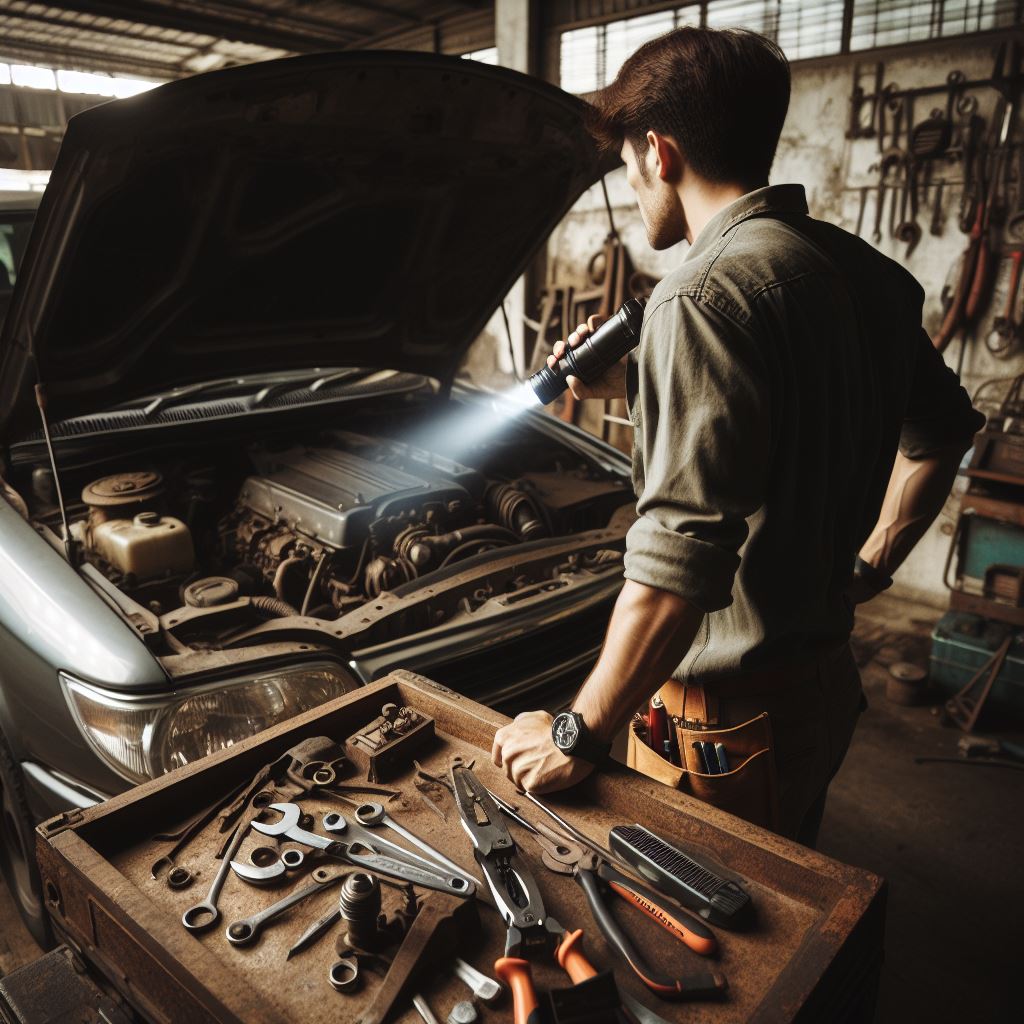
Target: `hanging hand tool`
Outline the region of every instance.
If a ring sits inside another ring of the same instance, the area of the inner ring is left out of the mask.
[[[909,151],[918,161],[932,159],[945,153],[950,145],[953,127],[953,116],[956,102],[966,78],[962,71],[954,70],[947,75],[948,94],[945,112],[940,108],[933,109],[928,118],[914,126],[910,133]]]
[[[988,174],[981,242],[974,276],[965,309],[964,315],[966,323],[974,323],[987,304],[998,263],[998,243],[1005,217],[1005,207],[1000,195],[1000,185],[1017,116],[1019,55],[1015,39],[1009,39],[1001,43],[993,73],[993,85],[1001,94],[991,124],[989,142],[989,160],[985,162]]]
[[[940,180],[936,183],[932,209],[932,213],[929,228],[930,234],[934,236],[940,236],[942,232],[943,199],[945,186],[945,180]]]
[[[921,239],[921,229],[918,223],[918,196],[917,165],[912,154],[909,154],[904,165],[905,180],[900,212],[900,221],[896,229],[894,238],[908,245],[904,257],[908,259]],[[906,213],[909,198],[909,219]]]
[[[1006,306],[1003,315],[995,318],[990,334],[986,338],[986,348],[995,356],[1005,358],[1013,349],[1021,334],[1021,325],[1015,319],[1015,311],[1018,291],[1021,279],[1022,261],[1024,261],[1024,249],[1016,248],[1012,255],[1012,268],[1008,286]]]
[[[961,257],[960,271],[950,304],[938,330],[932,338],[933,346],[940,352],[944,351],[962,325],[969,294],[974,277],[982,235],[984,203],[975,203],[975,218],[970,230],[968,244]]]
[[[429,888],[467,898],[475,894],[476,886],[462,878],[443,874],[439,870],[430,872],[407,858],[413,856],[405,850],[403,859],[393,856],[357,852],[360,847],[373,851],[385,841],[372,836],[368,842],[361,834],[349,841],[329,839],[299,827],[300,809],[297,804],[272,804],[269,809],[278,811],[282,816],[280,820],[271,824],[253,822],[253,828],[265,835],[274,836],[282,835],[294,841],[323,851],[327,854],[372,871]],[[344,833],[349,830],[343,816],[326,816],[339,819],[331,830]]]
[[[1017,148],[1016,183],[1016,205],[1014,211],[1009,217],[1007,224],[1007,231],[1010,236],[1016,239],[1024,239],[1024,143],[1020,143]]]
[[[868,195],[870,189],[868,186],[864,186],[859,189],[859,204],[856,222],[855,235],[860,236],[862,231]]]
[[[715,952],[715,940],[707,928],[694,922],[694,928],[660,903],[656,894],[602,862],[596,853],[569,842],[555,841],[543,837],[535,837],[544,850],[542,861],[549,870],[574,877],[586,896],[593,917],[609,944],[648,988],[663,999],[705,998],[722,994],[728,985],[720,972],[705,971],[674,977],[648,964],[618,923],[603,899],[602,883],[606,882],[614,891],[646,913],[686,945],[705,955]]]
[[[456,799],[463,825],[473,844],[475,855],[499,912],[507,925],[505,955],[495,963],[495,971],[513,992],[515,1024],[540,1024],[539,1003],[532,981],[529,960],[555,959],[576,985],[597,974],[580,947],[582,930],[569,932],[547,913],[535,880],[518,853],[516,845],[500,817],[501,813],[485,789],[470,769],[460,766],[451,770]]]

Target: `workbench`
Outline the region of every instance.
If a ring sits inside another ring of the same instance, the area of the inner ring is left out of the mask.
[[[538,815],[489,760],[492,736],[507,718],[423,677],[401,671],[86,811],[58,816],[37,829],[37,850],[46,901],[58,935],[110,981],[145,1020],[175,1024],[357,1021],[374,984],[351,996],[330,988],[326,974],[337,957],[332,933],[290,961],[284,957],[297,936],[338,898],[336,887],[292,909],[248,947],[234,948],[225,939],[225,925],[267,907],[289,890],[257,889],[229,875],[220,899],[220,923],[203,934],[191,934],[180,923],[183,911],[205,897],[218,863],[213,857],[224,839],[212,823],[182,855],[196,875],[191,887],[176,891],[149,872],[162,847],[152,837],[194,817],[199,809],[244,783],[265,765],[307,737],[343,739],[378,715],[385,701],[409,706],[436,719],[437,741],[417,756],[424,770],[442,775],[455,755],[474,762],[480,781],[531,817]],[[715,930],[721,948],[714,966],[727,976],[730,988],[722,1001],[670,1002],[660,1000],[612,957],[574,880],[545,870],[527,832],[513,824],[509,828],[539,883],[547,909],[568,929],[583,928],[588,955],[598,969],[614,967],[617,984],[671,1022],[870,1021],[882,955],[885,883],[877,876],[832,860],[615,765],[569,792],[545,798],[553,808],[594,839],[606,844],[611,825],[638,822],[747,886],[757,914],[745,931]],[[453,802],[447,804],[445,821],[416,796],[412,765],[387,785],[403,794],[387,803],[390,814],[472,873],[480,874]],[[635,909],[615,901],[614,914],[652,962],[685,973],[709,966]],[[481,934],[459,952],[488,975],[503,950],[505,929],[494,909],[479,903]],[[456,1002],[470,997],[463,983],[440,970],[422,993],[442,1022]],[[569,980],[556,966],[536,965],[532,971],[537,988],[565,987]],[[481,1010],[481,1022],[512,1020],[507,993],[503,1003]],[[345,813],[346,807],[309,800],[316,822],[325,807]],[[408,1024],[420,1019],[410,1007],[396,1018]],[[242,849],[263,839],[253,835]]]

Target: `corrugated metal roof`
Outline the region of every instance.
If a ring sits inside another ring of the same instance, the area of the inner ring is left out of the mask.
[[[153,77],[171,78],[198,71],[303,52],[375,45],[410,33],[430,38],[444,20],[463,15],[490,13],[494,0],[63,0],[51,3],[34,3],[27,0],[0,0],[0,58],[88,71],[104,70]]]

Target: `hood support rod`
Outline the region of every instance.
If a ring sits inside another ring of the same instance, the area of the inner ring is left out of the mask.
[[[51,439],[46,411],[47,401],[45,385],[40,382],[35,384],[34,391],[36,404],[39,411],[45,442],[49,457],[62,523],[64,547],[67,560],[73,566],[77,566],[77,546],[70,533],[64,500],[55,458],[55,454]]]

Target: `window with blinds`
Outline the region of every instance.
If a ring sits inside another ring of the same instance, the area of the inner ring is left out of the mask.
[[[791,61],[985,31],[1015,26],[1023,0],[699,0],[676,8],[567,31],[561,34],[561,84],[568,92],[583,93],[594,91],[611,82],[627,57],[644,42],[681,25],[705,25],[716,28],[747,28],[775,40]],[[844,25],[848,20],[849,36],[844,40]]]

